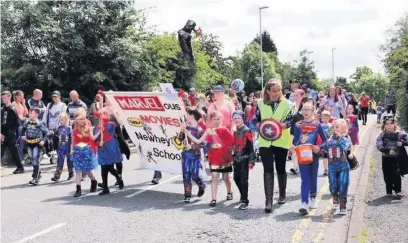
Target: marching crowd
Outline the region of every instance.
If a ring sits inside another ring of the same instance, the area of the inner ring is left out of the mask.
[[[259,156],[264,167],[265,213],[272,213],[273,195],[276,170],[279,195],[278,204],[286,203],[286,189],[287,181],[286,162],[291,159],[293,166],[289,171],[294,174],[300,173],[301,215],[307,215],[310,209],[316,208],[316,198],[319,162],[322,158],[324,169],[324,175],[328,176],[333,203],[339,210],[339,214],[346,214],[347,196],[351,170],[359,166],[355,154],[355,146],[359,144],[359,119],[364,127],[367,123],[367,116],[373,109],[378,115],[377,123],[383,122],[381,135],[377,138],[377,148],[382,152],[384,177],[387,195],[401,199],[401,176],[408,173],[408,157],[403,146],[407,146],[407,134],[399,129],[394,115],[384,117],[384,113],[395,114],[395,91],[391,90],[385,98],[385,107],[371,100],[364,92],[357,97],[340,87],[330,87],[326,94],[309,88],[306,84],[301,85],[298,81],[292,81],[290,90],[284,90],[281,81],[271,78],[262,90],[248,95],[243,91],[230,88],[227,96],[222,84],[217,85],[204,95],[197,94],[194,88],[179,93],[187,112],[186,124],[182,125],[179,137],[185,144],[182,159],[182,167],[185,203],[189,203],[192,196],[192,180],[198,185],[198,198],[206,192],[206,186],[199,174],[202,148],[208,160],[211,173],[211,207],[216,206],[218,179],[221,173],[227,189],[227,200],[233,200],[232,187],[229,174],[233,172],[233,179],[240,192],[240,210],[248,209],[248,184],[249,170],[253,168]],[[98,91],[93,104],[88,108],[75,90],[70,92],[70,101],[67,105],[61,101],[61,94],[57,91],[52,92],[52,102],[46,105],[42,101],[42,90],[35,89],[32,98],[26,102],[22,91],[2,91],[1,126],[1,153],[2,159],[8,147],[12,159],[17,167],[13,174],[23,174],[26,154],[34,169],[29,184],[37,185],[41,178],[40,157],[49,157],[52,163],[56,158],[56,171],[51,180],[56,182],[60,180],[65,162],[68,168],[68,180],[76,179],[75,198],[82,195],[81,183],[88,176],[91,181],[91,192],[95,192],[98,186],[102,188],[100,195],[109,194],[108,174],[113,174],[120,189],[125,188],[122,177],[123,163],[123,153],[129,160],[130,152],[124,137],[125,130],[117,114],[105,99],[102,91]],[[98,183],[93,172],[100,164],[102,183]],[[158,184],[162,173],[155,170],[152,183]]]

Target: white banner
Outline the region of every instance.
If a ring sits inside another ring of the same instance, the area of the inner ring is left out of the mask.
[[[159,171],[177,174],[182,174],[181,167],[181,162],[183,147],[183,141],[180,141],[177,137],[181,129],[180,126],[183,121],[184,123],[185,111],[181,98],[173,99],[165,93],[159,92],[106,92],[104,94],[117,112],[130,138],[135,145],[137,149],[140,161],[141,167]],[[199,173],[206,177],[205,169]]]

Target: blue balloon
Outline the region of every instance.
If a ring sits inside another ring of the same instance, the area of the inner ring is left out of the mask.
[[[244,85],[245,85],[243,81],[240,79],[234,79],[231,84],[231,87],[234,91],[238,93],[243,91],[244,89]]]

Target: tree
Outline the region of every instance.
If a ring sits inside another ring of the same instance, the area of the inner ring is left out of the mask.
[[[245,90],[248,92],[253,92],[261,89],[260,66],[259,44],[253,43],[246,46],[241,56],[235,59],[232,66],[237,76],[233,77],[242,79],[245,83]],[[263,55],[263,69],[264,83],[266,83],[269,79],[277,76],[275,65],[274,61],[272,57],[266,53],[262,53]]]
[[[304,50],[299,53],[300,57],[297,63],[295,79],[299,81],[303,84],[307,84],[308,86],[309,87],[315,89],[316,85],[312,81],[317,79],[317,75],[315,71],[314,70],[314,62],[309,60],[308,57],[308,50]]]
[[[2,74],[3,85],[8,89],[21,89],[29,93],[35,88],[42,88],[45,97],[49,97],[52,90],[59,89],[65,97],[71,89],[76,89],[86,101],[92,99],[98,89],[111,90],[148,90],[148,77],[151,71],[144,61],[143,43],[148,39],[150,33],[145,30],[146,19],[142,12],[136,10],[131,2],[73,1],[61,1],[13,2],[9,1],[1,4],[2,50]]]
[[[262,34],[262,51],[268,53],[274,53],[277,55],[278,55],[278,51],[276,46],[269,33],[270,32],[264,31]],[[260,44],[260,39],[258,34],[251,43],[257,43],[259,46]]]
[[[283,84],[283,85],[285,88],[289,88],[289,81],[297,79],[297,70],[296,66],[292,65],[290,62],[282,63],[278,61],[276,65],[277,67],[277,72],[280,76],[282,80]]]
[[[364,76],[368,76],[373,74],[373,73],[372,69],[366,66],[361,66],[363,67],[357,67],[355,73],[350,76],[351,79],[358,80],[362,78]]]
[[[399,122],[404,128],[408,129],[408,13],[406,13],[398,20],[393,28],[389,32],[389,37],[385,44],[382,48],[386,55],[384,60],[384,64],[389,78],[392,86],[396,88],[397,92],[397,108],[399,116]]]
[[[389,80],[384,76],[378,73],[376,74],[369,74],[361,76],[360,79],[355,80],[350,84],[352,89],[354,90],[356,98],[358,98],[362,92],[364,92],[371,97],[371,99],[375,100],[376,101],[384,101],[385,96],[388,91],[389,87]]]
[[[335,84],[336,86],[340,86],[347,90],[349,92],[351,91],[352,92],[349,82],[348,83],[347,78],[343,77],[337,77],[336,80]]]

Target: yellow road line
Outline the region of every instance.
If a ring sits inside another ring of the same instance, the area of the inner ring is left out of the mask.
[[[311,222],[310,216],[314,216],[316,212],[316,209],[312,209],[309,213],[305,218],[301,220],[300,224],[294,233],[292,237],[292,243],[300,243],[302,240],[304,236],[304,232],[309,226]],[[329,198],[328,206],[327,206],[324,211],[323,220],[319,225],[319,229],[317,235],[312,242],[316,243],[320,241],[324,238],[325,229],[332,215],[331,208],[332,210],[332,202]],[[316,199],[316,204],[317,204],[321,201],[323,194],[327,191],[329,187],[329,183],[328,178],[326,178],[324,183],[320,190],[318,191]],[[367,127],[364,127],[364,129],[360,137],[362,141],[365,136],[367,131]]]
[[[311,219],[310,216],[314,216],[316,213],[316,209],[311,209],[307,217],[306,215],[305,218],[301,220],[299,227],[296,230],[292,237],[292,243],[297,243],[302,241],[304,234],[304,230],[306,230],[310,224],[311,223]],[[316,198],[316,204],[318,204],[320,202],[325,191],[327,191],[329,186],[328,180],[326,177],[324,184],[318,192]]]

